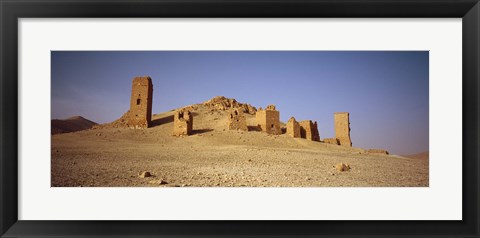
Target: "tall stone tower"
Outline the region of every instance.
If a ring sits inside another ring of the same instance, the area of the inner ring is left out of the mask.
[[[338,140],[340,145],[345,146],[351,147],[353,145],[352,144],[350,136],[350,132],[349,113],[347,112],[336,112],[334,114],[335,132],[335,136]]]
[[[147,128],[151,125],[152,105],[153,87],[151,78],[148,76],[144,76],[142,77],[135,77],[132,82],[132,92],[131,96],[130,109],[128,113],[128,117],[127,122],[129,127],[138,128]]]

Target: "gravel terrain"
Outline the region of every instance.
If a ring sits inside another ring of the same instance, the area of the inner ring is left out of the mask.
[[[160,187],[321,187],[422,187],[429,186],[429,160],[402,157],[393,155],[371,154],[360,148],[350,148],[290,137],[285,134],[276,136],[256,131],[226,131],[227,111],[215,109],[200,104],[193,106],[194,124],[194,134],[186,137],[172,137],[173,123],[173,111],[153,115],[154,126],[147,129],[116,128],[109,126],[69,133],[52,135],[51,183],[53,187],[76,187],[80,186],[109,187],[149,186]],[[337,170],[333,167],[339,163],[348,164],[351,169],[343,172]],[[246,114],[248,127],[253,128],[255,121],[254,115]]]

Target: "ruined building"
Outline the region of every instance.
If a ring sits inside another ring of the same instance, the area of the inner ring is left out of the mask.
[[[335,136],[338,141],[340,145],[345,146],[351,147],[352,145],[351,139],[350,136],[350,132],[349,113],[347,112],[336,112],[334,114],[335,132]]]
[[[130,109],[124,116],[125,121],[128,127],[135,128],[146,128],[150,126],[151,122],[152,101],[153,87],[151,78],[148,75],[143,77],[135,77],[132,82],[132,90],[130,104]]]
[[[300,134],[301,138],[304,138],[313,141],[320,141],[320,138],[317,125],[317,121],[313,122],[310,120],[307,120],[299,122],[300,126]]]
[[[292,136],[290,137],[298,138],[301,136],[300,133],[300,124],[296,121],[294,117],[291,117],[288,121],[286,127],[286,131],[287,135]]]
[[[280,120],[280,116],[279,111],[277,111],[274,105],[268,105],[265,110],[261,109],[261,108],[256,112],[256,116],[257,126],[260,130],[268,133],[269,134],[276,135],[280,135],[281,133]]]
[[[174,124],[173,135],[176,136],[191,135],[193,130],[193,116],[190,111],[186,110],[180,110],[175,112],[174,117]]]
[[[228,118],[227,125],[229,130],[239,130],[248,131],[248,129],[245,116],[244,114],[244,110],[241,108],[232,108],[230,112]]]

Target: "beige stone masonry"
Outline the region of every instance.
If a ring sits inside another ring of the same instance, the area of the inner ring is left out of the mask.
[[[317,122],[313,122],[310,120],[304,120],[306,121],[301,121],[299,122],[300,126],[300,132],[301,138],[304,138],[313,141],[320,141],[320,138],[317,125]]]
[[[186,110],[180,110],[175,112],[174,117],[174,124],[173,135],[176,136],[180,136],[191,135],[193,131],[193,117],[190,111]]]
[[[300,138],[300,124],[296,121],[294,117],[291,117],[288,121],[286,127],[286,133],[290,136],[296,138]]]
[[[350,130],[349,113],[347,112],[336,112],[334,114],[335,132],[335,136],[338,140],[340,145],[345,146],[352,147],[352,144],[350,136]]]
[[[231,109],[229,115],[228,114],[227,126],[229,130],[239,130],[248,131],[246,120],[243,109],[235,108],[233,109]]]
[[[130,104],[130,108],[128,112],[124,115],[127,126],[133,128],[147,128],[150,126],[151,122],[152,101],[153,87],[151,78],[148,75],[143,77],[135,77],[132,82],[132,87]]]
[[[265,110],[261,109],[261,108],[256,112],[256,116],[257,126],[260,130],[273,135],[279,135],[282,133],[280,125],[280,115],[279,111],[277,111],[274,105],[268,105]]]

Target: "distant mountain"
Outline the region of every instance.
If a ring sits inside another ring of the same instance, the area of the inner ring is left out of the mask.
[[[51,134],[55,134],[72,132],[84,130],[89,129],[98,124],[85,118],[80,116],[75,116],[65,119],[55,119],[51,120]]]
[[[405,157],[415,159],[429,159],[429,151],[424,151],[426,152],[422,152],[417,154],[407,155],[403,155],[403,157]]]

